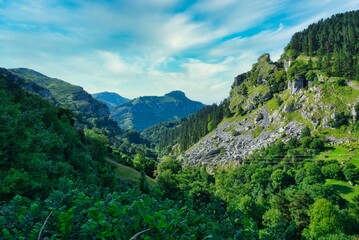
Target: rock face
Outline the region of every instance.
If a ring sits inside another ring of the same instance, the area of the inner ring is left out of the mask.
[[[188,115],[197,111],[204,107],[205,105],[199,102],[188,99],[182,91],[173,91],[163,96],[147,96],[134,99],[117,107],[111,114],[111,118],[119,123],[122,128],[129,129],[133,128],[137,130],[142,130],[158,123],[179,119],[188,116]]]
[[[48,100],[53,103],[56,103],[56,101],[54,97],[49,90],[38,85],[33,82],[29,81],[26,80],[13,74],[7,70],[2,68],[0,68],[0,74],[5,76],[12,81],[20,86],[27,91],[38,95],[43,98]]]
[[[241,74],[235,77],[234,80],[232,87],[233,89],[233,87],[241,85],[246,78],[246,73],[242,73],[244,74]]]
[[[216,129],[205,136],[182,155],[184,162],[190,165],[204,164],[213,166],[227,164],[240,164],[244,158],[254,151],[272,144],[279,140],[286,142],[293,137],[299,137],[302,130],[305,126],[324,135],[328,134],[331,123],[331,117],[338,113],[344,113],[346,117],[351,114],[356,122],[359,118],[359,85],[351,81],[346,86],[335,86],[332,81],[323,78],[323,82],[310,82],[305,79],[305,72],[296,73],[291,81],[287,81],[289,77],[284,70],[290,66],[290,62],[273,63],[268,54],[263,54],[247,73],[239,75],[234,80],[228,100],[228,110],[231,114],[218,125]],[[331,142],[335,142],[332,135],[327,135],[327,139]],[[354,133],[351,137],[356,141],[357,137]]]
[[[289,59],[290,60],[286,60],[283,62],[285,71],[289,71],[288,70],[291,64],[291,60]]]
[[[353,120],[359,120],[359,111],[358,100],[340,95],[343,91],[350,92],[355,96],[359,96],[359,90],[351,86],[342,86],[342,90],[334,88],[331,82],[316,85],[308,89],[301,90],[295,94],[291,94],[290,89],[285,90],[276,98],[280,98],[284,101],[278,106],[273,105],[274,99],[256,105],[246,112],[245,117],[235,116],[228,121],[224,121],[212,132],[207,135],[185,152],[182,157],[188,165],[208,165],[213,166],[231,163],[240,164],[244,158],[254,151],[272,144],[278,140],[286,141],[292,137],[299,137],[304,125],[319,132],[325,132],[330,128],[329,121],[339,112],[352,113]],[[337,144],[341,142],[350,140],[349,133],[347,138],[337,139],[330,135],[327,136],[328,142]],[[253,100],[247,99],[244,105]],[[261,85],[257,87],[261,90]],[[348,105],[353,107],[348,109]]]
[[[355,121],[359,120],[359,102],[357,103],[356,103],[352,110],[353,121]]]
[[[262,107],[252,116],[239,121],[231,122],[226,122],[220,125],[217,129],[206,136],[188,150],[186,152],[183,157],[187,160],[186,164],[193,165],[219,165],[231,163],[240,164],[243,159],[254,151],[272,144],[284,136],[287,138],[299,136],[303,127],[302,125],[294,121],[284,125],[284,126],[276,131],[269,129],[270,124],[275,121],[278,121],[277,113],[269,114],[265,107]]]
[[[35,86],[39,86],[42,88],[39,92],[40,96],[44,95],[45,99],[52,95],[58,105],[66,107],[72,110],[75,114],[79,114],[83,115],[87,117],[109,117],[110,113],[109,109],[104,103],[100,102],[95,99],[81,87],[73,85],[59,79],[53,78],[48,77],[44,75],[33,70],[28,69],[24,68],[19,68],[15,69],[10,69],[9,71],[20,78],[25,80],[26,84],[23,86],[28,90],[33,91],[39,88]]]
[[[288,88],[292,94],[296,94],[297,93],[306,86],[305,79],[301,77],[296,78],[294,81],[288,81]]]

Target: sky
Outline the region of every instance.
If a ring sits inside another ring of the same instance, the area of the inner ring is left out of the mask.
[[[209,104],[218,103],[228,96],[234,77],[250,69],[262,53],[270,53],[272,61],[277,61],[293,34],[304,29],[310,24],[334,14],[359,9],[359,0],[351,0],[201,0],[197,1],[165,0],[6,0],[0,0],[0,67],[10,68],[25,67],[82,87],[90,93],[106,91],[115,92],[127,98],[134,98],[140,96],[159,96],[174,90],[184,91],[189,98]]]

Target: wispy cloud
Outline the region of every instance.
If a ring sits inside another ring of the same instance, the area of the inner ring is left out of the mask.
[[[256,0],[200,0],[196,1],[138,0],[91,1],[77,0],[68,1],[52,0],[19,0],[15,1],[0,1],[0,55],[0,65],[4,67],[29,67],[53,77],[57,77],[82,86],[88,91],[93,92],[108,90],[115,91],[127,97],[135,97],[141,95],[160,95],[175,89],[184,90],[190,97],[207,103],[218,102],[227,96],[234,76],[248,69],[264,51],[271,53],[273,59],[277,59],[293,33],[303,29],[311,23],[336,13],[359,8],[359,2],[355,0],[340,1],[332,0],[315,1],[307,0],[299,1],[277,0],[270,1]]]

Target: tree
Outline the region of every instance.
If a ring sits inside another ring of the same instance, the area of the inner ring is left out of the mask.
[[[345,177],[346,180],[354,182],[359,181],[359,171],[353,163],[348,163],[344,165],[343,169],[343,173]]]
[[[309,127],[307,126],[305,126],[301,132],[301,138],[306,137],[310,137],[311,135],[311,131]]]
[[[290,178],[288,174],[284,171],[280,169],[277,169],[272,173],[270,177],[273,188],[277,190],[281,190],[282,188],[283,187],[289,184],[291,184]]]
[[[177,174],[181,171],[182,168],[180,162],[174,159],[174,158],[170,156],[166,156],[164,157],[163,157],[162,161],[158,164],[156,173],[158,174],[156,175],[160,175],[162,171],[167,170],[171,170],[172,173]]]
[[[140,153],[136,153],[136,154],[133,161],[133,165],[135,169],[142,171],[144,171],[146,166],[145,161],[145,160],[144,156]]]
[[[310,218],[310,223],[308,227],[304,232],[304,236],[308,239],[317,239],[326,235],[342,233],[344,230],[344,224],[343,219],[339,211],[332,203],[325,199],[318,199],[310,208],[309,214]]]
[[[88,146],[91,154],[94,159],[99,160],[103,160],[107,151],[107,145],[109,141],[108,137],[100,133],[100,129],[95,128],[91,129],[90,129],[85,128],[84,131],[85,136],[88,142]]]
[[[343,174],[341,168],[336,160],[334,161],[336,162],[329,164],[328,164],[322,167],[321,170],[325,178],[337,179],[339,180],[343,179]]]
[[[144,172],[145,171],[141,171],[141,175],[139,181],[139,188],[142,193],[149,193],[149,191],[150,191],[148,182],[146,178],[146,176]]]
[[[290,226],[290,227],[291,228],[287,229],[287,222],[286,222],[284,217],[281,212],[277,209],[272,208],[270,209],[264,213],[263,218],[263,225],[267,227],[266,228],[260,232],[261,239],[290,239],[291,235],[294,231],[294,226]]]
[[[210,132],[215,128],[215,125],[212,119],[210,122],[209,120],[207,127],[207,131]]]

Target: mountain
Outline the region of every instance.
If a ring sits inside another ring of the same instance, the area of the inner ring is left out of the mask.
[[[269,54],[263,54],[248,72],[236,76],[229,95],[218,108],[214,108],[206,115],[200,116],[199,112],[184,122],[174,128],[168,127],[157,128],[156,134],[148,133],[149,138],[153,137],[152,141],[161,143],[162,148],[176,150],[181,149],[181,157],[191,165],[196,164],[214,165],[239,164],[257,150],[274,144],[279,141],[286,142],[293,138],[300,138],[303,129],[308,128],[312,134],[320,135],[327,143],[337,145],[344,142],[356,142],[359,136],[359,79],[357,73],[359,62],[359,49],[357,41],[352,41],[359,36],[359,23],[358,19],[359,11],[336,15],[331,18],[309,26],[306,30],[295,34],[285,50],[280,60],[276,62],[271,61]],[[205,129],[201,132],[194,131],[197,129]],[[200,139],[198,142],[191,139]],[[337,35],[332,35],[335,30]],[[217,116],[222,116],[219,121]]]
[[[186,117],[204,107],[205,105],[199,102],[188,99],[182,91],[173,91],[163,96],[145,96],[134,99],[117,107],[111,114],[111,118],[119,123],[122,128],[131,129],[142,130],[158,123],[169,121]]]
[[[106,104],[110,110],[111,111],[112,111],[118,106],[131,100],[130,99],[125,98],[116,93],[112,92],[108,92],[106,91],[104,92],[103,92],[92,94],[93,97],[98,100]]]
[[[49,91],[59,105],[66,107],[72,110],[75,114],[79,114],[84,115],[87,117],[108,117],[110,114],[108,107],[103,103],[95,99],[80,86],[76,86],[59,79],[55,78],[51,78],[33,70],[24,68],[17,68],[15,69],[9,69],[9,71],[15,75],[24,79],[28,82],[31,82]]]

